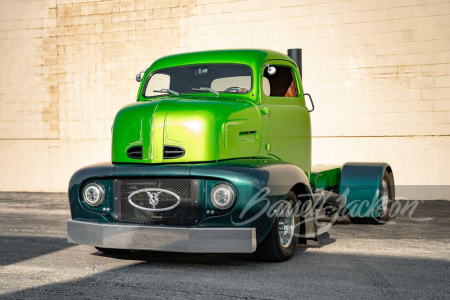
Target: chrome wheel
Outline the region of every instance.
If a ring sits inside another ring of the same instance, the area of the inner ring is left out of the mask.
[[[294,235],[294,231],[295,225],[293,208],[290,202],[284,201],[281,206],[278,216],[278,230],[281,246],[285,248],[288,248],[292,242]]]
[[[381,213],[383,214],[387,213],[388,208],[389,196],[389,192],[388,185],[387,181],[383,179],[381,189]]]
[[[276,219],[272,225],[269,232],[263,241],[258,244],[255,254],[259,259],[267,261],[275,261],[277,262],[286,261],[294,255],[300,230],[300,218],[297,197],[293,191],[289,191],[281,202],[278,202],[278,207],[274,212]]]

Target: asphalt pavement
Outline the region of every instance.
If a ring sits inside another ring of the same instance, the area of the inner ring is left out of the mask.
[[[450,299],[450,201],[421,201],[415,210],[411,208],[395,219],[393,224],[383,225],[354,225],[344,218],[320,236],[320,246],[316,248],[298,249],[291,260],[281,263],[269,263],[256,261],[252,255],[219,255],[191,254],[138,251],[120,255],[106,255],[89,246],[69,244],[66,240],[66,222],[70,217],[67,194],[31,193],[0,193],[0,299],[21,299],[102,298],[117,299],[134,298],[157,299],[303,299],[343,298],[366,299],[386,298],[405,299]]]

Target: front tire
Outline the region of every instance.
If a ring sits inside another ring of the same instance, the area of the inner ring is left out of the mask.
[[[274,224],[267,236],[257,247],[255,254],[259,260],[277,262],[285,261],[291,258],[294,254],[296,246],[298,242],[299,230],[300,230],[298,208],[298,201],[294,192],[290,191],[285,197],[280,207]]]

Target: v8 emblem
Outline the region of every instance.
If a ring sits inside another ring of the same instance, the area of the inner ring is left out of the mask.
[[[163,192],[157,191],[146,191],[146,192],[149,197],[149,202],[153,207],[154,210],[156,206],[159,202],[158,196]]]

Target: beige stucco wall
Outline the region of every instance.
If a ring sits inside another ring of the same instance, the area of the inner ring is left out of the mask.
[[[110,160],[110,130],[115,112],[122,106],[135,100],[138,85],[133,78],[137,72],[146,68],[158,57],[179,52],[224,48],[267,48],[285,52],[287,48],[302,47],[304,55],[304,89],[314,97],[316,111],[312,114],[313,132],[313,162],[335,164],[347,161],[388,161],[393,167],[397,184],[447,185],[450,181],[450,97],[450,2],[441,0],[279,1],[257,0],[243,1],[200,0],[133,1],[42,0],[1,0],[0,6],[0,191],[65,191],[71,174],[85,164]],[[414,198],[450,198],[450,190],[443,189],[413,194]]]

